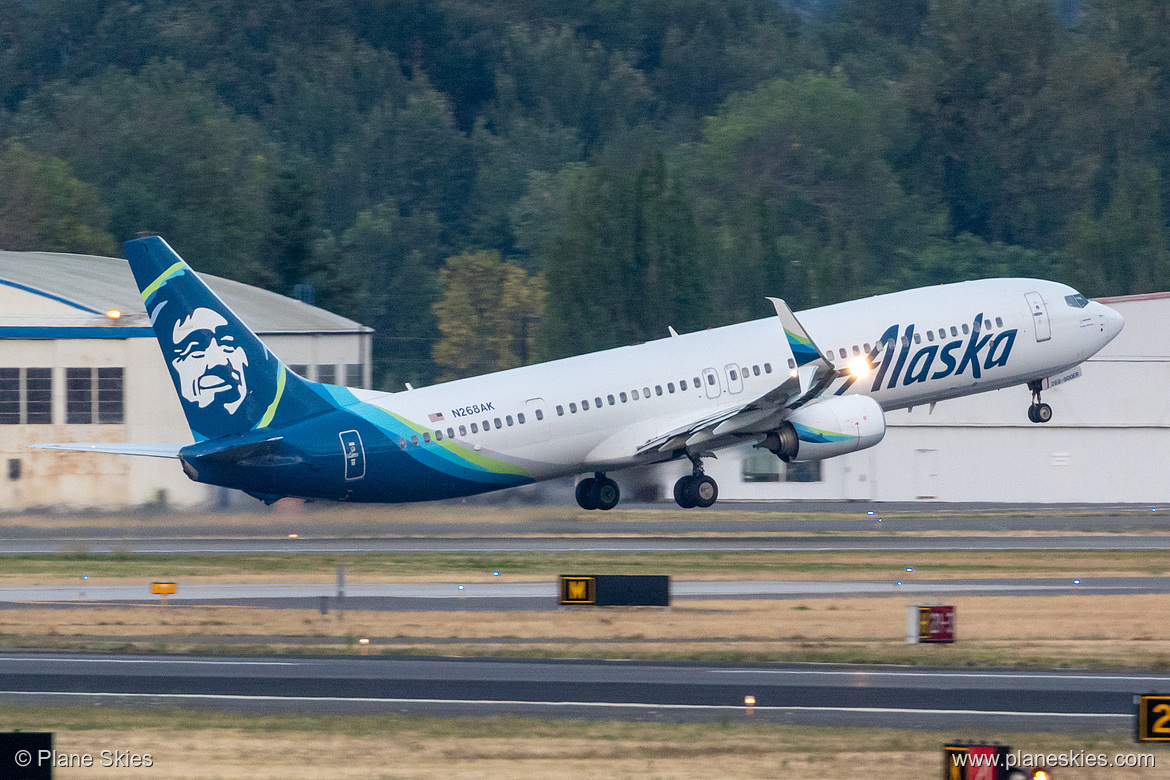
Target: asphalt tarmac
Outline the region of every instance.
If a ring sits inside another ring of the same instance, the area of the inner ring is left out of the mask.
[[[727,665],[635,662],[348,657],[309,658],[285,656],[230,658],[89,656],[41,653],[0,654],[0,700],[25,703],[96,702],[140,705],[148,702],[249,712],[353,713],[412,712],[446,715],[517,714],[536,717],[611,718],[647,720],[708,720],[716,717],[831,726],[882,726],[936,730],[967,727],[1039,731],[1125,730],[1132,728],[1135,693],[1170,692],[1170,675],[1018,671],[925,670],[886,666],[808,665]],[[754,707],[744,705],[747,696],[754,697]]]

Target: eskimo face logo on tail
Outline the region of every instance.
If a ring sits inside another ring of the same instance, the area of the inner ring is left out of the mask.
[[[241,327],[228,313],[217,309],[181,276],[170,279],[148,298],[146,306],[190,426],[197,436],[212,438],[230,433],[240,433],[253,427],[273,400],[277,383],[265,379],[276,376],[279,364],[257,341],[238,331]]]
[[[195,403],[201,410],[217,403],[229,414],[235,414],[247,396],[248,390],[246,370],[248,363],[247,354],[229,331],[227,319],[209,308],[198,308],[187,317],[176,321],[172,330],[173,353],[169,361],[178,378],[178,387],[184,401]]]

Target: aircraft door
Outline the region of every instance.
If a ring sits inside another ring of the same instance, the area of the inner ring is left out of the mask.
[[[727,383],[728,393],[735,394],[741,392],[743,388],[743,380],[740,367],[735,364],[729,364],[725,366],[725,376]]]
[[[714,368],[708,368],[703,370],[702,375],[702,379],[706,393],[708,398],[715,398],[719,396],[722,390],[720,385],[718,373]]]
[[[345,464],[345,479],[349,481],[362,479],[365,475],[365,458],[364,449],[359,432],[355,429],[339,433]]]
[[[1031,311],[1036,339],[1039,343],[1051,339],[1051,327],[1045,303],[1041,295],[1037,292],[1030,292],[1024,294]]]

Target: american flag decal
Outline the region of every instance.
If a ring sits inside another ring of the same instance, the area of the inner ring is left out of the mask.
[[[444,415],[441,412],[429,414],[429,421],[433,423],[435,422],[439,422],[444,420]]]

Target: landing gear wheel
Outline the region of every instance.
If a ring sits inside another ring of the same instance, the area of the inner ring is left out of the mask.
[[[692,477],[689,487],[689,491],[693,496],[695,501],[695,505],[701,508],[709,508],[716,502],[718,495],[718,489],[716,481],[712,478],[706,475],[702,475],[697,477]]]
[[[692,476],[684,476],[677,481],[674,486],[674,497],[676,502],[680,507],[685,509],[694,508],[697,504],[690,486],[694,479]]]
[[[1031,422],[1036,423],[1046,423],[1050,421],[1053,413],[1051,408],[1047,403],[1042,403],[1041,396],[1042,384],[1040,380],[1033,380],[1027,384],[1032,393],[1033,399],[1032,403],[1028,411],[1028,417]]]
[[[581,480],[576,487],[576,500],[580,507],[587,510],[593,510],[598,508],[592,499],[593,489],[597,480],[591,477]]]
[[[606,477],[600,477],[592,480],[593,484],[589,490],[588,497],[591,504],[598,510],[608,511],[616,506],[620,498],[620,489],[616,482]]]

